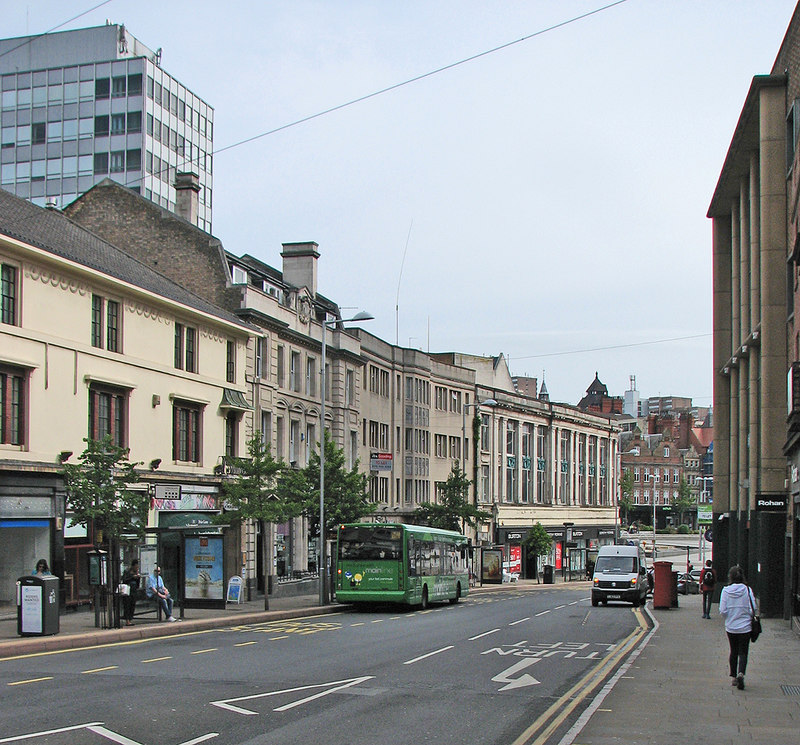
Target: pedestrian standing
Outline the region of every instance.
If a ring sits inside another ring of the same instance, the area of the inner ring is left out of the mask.
[[[756,604],[754,595],[745,581],[743,570],[740,566],[736,565],[730,568],[728,575],[728,585],[722,589],[719,612],[725,620],[725,628],[729,643],[729,673],[733,684],[743,691],[752,627],[752,621]]]
[[[714,587],[716,583],[716,574],[712,564],[712,560],[707,559],[701,573],[701,579],[700,590],[702,594],[703,606],[703,613],[702,617],[705,619],[710,619],[710,613]]]
[[[139,563],[138,559],[133,559],[128,567],[122,575],[122,583],[128,585],[130,593],[122,598],[123,604],[123,615],[126,627],[133,625],[133,620],[138,590],[140,586],[141,576],[139,570]]]

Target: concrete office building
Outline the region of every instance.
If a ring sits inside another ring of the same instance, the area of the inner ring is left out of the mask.
[[[0,140],[0,185],[4,189],[40,205],[53,204],[62,208],[107,176],[127,186],[168,210],[176,210],[176,174],[188,173],[185,186],[197,192],[196,213],[181,215],[204,231],[211,232],[212,196],[213,108],[160,68],[160,51],[154,52],[132,36],[123,25],[109,25],[50,34],[0,40],[0,86],[2,90]]]

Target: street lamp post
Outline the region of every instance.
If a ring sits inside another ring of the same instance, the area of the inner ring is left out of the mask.
[[[321,325],[321,360],[320,381],[321,396],[320,419],[320,448],[319,459],[320,463],[319,490],[319,544],[318,551],[319,561],[318,565],[319,579],[319,605],[327,605],[328,597],[326,584],[327,568],[324,504],[325,437],[326,372],[326,335],[328,326],[332,327],[338,323],[357,322],[371,320],[375,317],[363,310],[350,319],[333,319],[329,321],[326,313]]]

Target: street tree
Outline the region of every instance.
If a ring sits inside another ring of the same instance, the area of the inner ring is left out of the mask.
[[[678,494],[672,498],[671,503],[672,507],[679,513],[679,524],[683,524],[683,518],[684,514],[696,506],[696,500],[685,478],[681,477],[678,488]]]
[[[225,512],[216,518],[219,522],[239,524],[243,521],[252,520],[259,524],[262,537],[262,565],[265,571],[264,606],[266,611],[269,607],[269,587],[272,564],[272,545],[268,538],[271,534],[270,524],[281,523],[302,514],[304,507],[303,501],[290,491],[278,487],[282,476],[288,472],[286,465],[272,456],[269,445],[262,440],[261,432],[257,430],[247,444],[248,457],[228,457],[233,475],[222,482]]]
[[[634,485],[634,475],[631,469],[626,469],[623,474],[620,480],[620,494],[618,502],[618,506],[620,511],[620,519],[623,525],[627,525],[630,512],[634,505],[633,495]]]
[[[135,468],[143,464],[129,461],[129,449],[116,445],[109,434],[99,440],[84,438],[86,448],[74,464],[64,464],[65,491],[73,522],[80,525],[93,526],[96,546],[107,546],[110,568],[107,574],[107,591],[110,598],[119,582],[119,544],[122,534],[131,534],[141,538],[144,534],[149,503],[147,491],[130,490],[130,486],[139,480]],[[107,603],[108,626],[119,627],[119,614],[115,603]]]
[[[324,507],[325,523],[324,536],[330,538],[337,524],[357,521],[375,511],[375,505],[370,502],[366,475],[359,472],[357,459],[350,470],[346,468],[344,452],[325,430],[324,437],[325,456],[324,485]],[[318,451],[311,451],[308,463],[304,468],[286,471],[279,485],[279,493],[288,492],[303,505],[313,535],[320,536],[320,513],[319,509],[320,487],[320,459]]]
[[[463,532],[465,524],[475,529],[478,523],[491,519],[491,513],[477,509],[469,500],[469,487],[471,483],[458,463],[455,463],[435,502],[421,505],[412,515],[414,522],[436,528]]]
[[[537,522],[528,532],[524,542],[528,552],[533,554],[536,558],[537,564],[537,583],[538,581],[538,568],[539,558],[550,553],[552,546],[552,538],[547,532],[540,522]]]

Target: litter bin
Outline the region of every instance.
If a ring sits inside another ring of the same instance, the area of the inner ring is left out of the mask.
[[[543,584],[554,584],[554,565],[545,564],[543,568]]]
[[[59,579],[55,576],[23,576],[18,579],[17,584],[18,635],[22,636],[45,635],[57,634],[60,630],[59,603]]]
[[[656,561],[654,564],[654,575],[653,608],[668,608],[672,607],[672,585],[673,581],[672,562],[666,561]],[[675,590],[677,593],[677,584]]]

